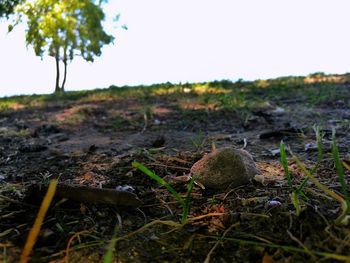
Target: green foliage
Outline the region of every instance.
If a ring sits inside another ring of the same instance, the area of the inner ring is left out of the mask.
[[[347,225],[350,219],[350,217],[348,214],[349,208],[347,200],[346,200],[340,195],[330,189],[326,186],[320,183],[318,179],[312,174],[311,173],[299,159],[296,155],[293,155],[293,158],[297,165],[299,169],[303,172],[305,176],[311,180],[315,185],[315,186],[336,201],[340,203],[341,207],[341,213],[334,222],[338,225]]]
[[[320,128],[319,126],[314,126],[314,130],[316,135],[316,139],[317,147],[318,151],[317,162],[313,169],[312,170],[312,174],[314,174],[319,166],[322,160],[323,156],[323,148],[322,141],[324,134],[325,133],[321,133]]]
[[[184,200],[183,207],[182,221],[180,221],[184,224],[186,221],[188,217],[190,203],[192,190],[193,190],[193,185],[195,181],[195,179],[196,178],[192,177],[188,185],[187,186],[187,190],[186,199]]]
[[[293,191],[291,194],[291,199],[292,203],[295,208],[296,212],[296,215],[299,216],[301,212],[301,207],[299,197],[296,191]]]
[[[280,146],[280,150],[281,160],[282,166],[285,172],[285,175],[287,179],[288,185],[291,191],[291,200],[296,210],[296,214],[299,215],[301,211],[301,209],[299,197],[303,197],[304,199],[308,200],[308,197],[304,194],[303,190],[310,177],[306,176],[299,186],[295,187],[293,185],[293,179],[289,171],[287,159],[284,145],[283,141],[281,141]],[[313,176],[317,170],[322,160],[323,156],[323,150],[322,141],[323,135],[320,131],[319,127],[314,125],[314,129],[316,134],[316,140],[318,152],[317,162],[313,168],[310,171],[306,171],[312,176]],[[293,157],[295,158],[294,154]]]
[[[320,128],[319,126],[314,126],[314,130],[316,135],[316,141],[318,153],[317,154],[317,161],[313,168],[312,168],[310,172],[313,176],[314,175],[318,168],[323,158],[323,149],[322,140],[324,135],[325,134],[321,133]],[[303,188],[304,188],[306,184],[309,179],[308,177],[305,177],[301,184],[299,186],[296,190],[297,193],[303,195],[307,200],[307,198],[303,192]]]
[[[191,140],[192,145],[196,148],[197,152],[198,151],[202,148],[205,141],[205,139],[203,135],[201,130],[199,130],[197,135],[196,138],[192,139]]]
[[[143,165],[141,163],[134,161],[132,164],[132,166],[138,169],[151,178],[156,181],[161,185],[165,187],[174,197],[181,205],[182,207],[182,216],[181,223],[184,224],[186,223],[189,211],[190,201],[192,191],[194,182],[195,180],[193,176],[187,186],[187,192],[185,201],[181,196],[180,196],[176,190],[160,177]]]
[[[176,191],[176,190],[169,185],[166,181],[157,175],[146,167],[140,163],[136,162],[134,162],[133,161],[132,166],[138,169],[151,178],[156,181],[163,186],[167,188],[167,189],[175,198],[182,206],[183,204],[183,200],[180,196]]]
[[[350,207],[350,198],[347,189],[344,171],[340,160],[339,155],[338,148],[335,139],[335,132],[333,129],[333,138],[332,149],[333,157],[336,169],[338,174],[342,192],[343,193],[343,197],[334,192],[324,185],[320,183],[314,175],[322,160],[323,154],[323,150],[322,141],[323,135],[320,131],[319,127],[315,126],[314,129],[316,133],[316,136],[318,152],[317,162],[314,167],[310,170],[306,168],[304,164],[299,160],[299,158],[290,151],[294,161],[295,161],[299,169],[304,173],[305,177],[301,184],[295,188],[292,183],[292,178],[289,173],[286,156],[283,141],[280,145],[281,158],[281,162],[285,172],[288,182],[288,184],[291,189],[291,200],[296,210],[296,215],[299,216],[301,211],[300,196],[305,198],[306,200],[308,199],[304,193],[303,190],[308,180],[310,180],[314,183],[316,187],[340,203],[342,212],[335,221],[336,224],[347,224],[350,219],[349,215]]]
[[[302,190],[302,187],[300,191],[294,189],[294,187],[292,181],[292,177],[289,171],[288,164],[287,160],[286,153],[283,141],[281,141],[280,146],[280,153],[282,166],[284,170],[286,178],[287,178],[288,185],[290,189],[291,193],[291,195],[290,195],[292,203],[295,208],[296,212],[296,215],[299,216],[301,211],[301,207],[299,198],[299,194]]]
[[[284,145],[283,141],[281,141],[280,146],[280,150],[281,162],[284,169],[285,175],[287,179],[288,185],[291,188],[289,189],[293,189],[291,173],[290,175],[288,165],[286,154]]]
[[[347,211],[349,214],[350,210],[350,196],[348,190],[347,192],[347,187],[346,183],[344,170],[340,160],[338,148],[336,142],[335,134],[335,130],[333,130],[333,135],[332,133],[333,138],[332,143],[332,151],[334,162],[339,179],[340,184],[341,186],[341,190],[342,192],[348,207]]]
[[[57,72],[56,80],[59,78],[59,71],[58,62],[63,61],[66,70],[67,62],[73,60],[75,54],[77,54],[87,61],[94,62],[94,56],[100,56],[102,45],[109,44],[113,41],[113,36],[109,35],[104,31],[101,23],[105,16],[101,6],[101,0],[96,5],[94,0],[72,0],[66,1],[44,0],[36,0],[34,1],[28,1],[16,8],[17,17],[15,25],[24,20],[27,24],[26,37],[27,45],[33,46],[36,55],[42,57],[46,53],[50,56],[55,58],[56,62]],[[63,90],[65,81],[64,78],[61,90]],[[56,92],[58,86],[56,81]]]
[[[0,19],[1,17],[5,17],[7,18],[12,14],[14,13],[15,7],[23,2],[23,0],[1,0],[0,3]]]
[[[88,61],[93,61],[95,55],[99,56],[101,53],[102,44],[109,44],[113,39],[113,37],[105,33],[100,22],[104,19],[104,13],[100,5],[96,5],[92,0],[75,0],[65,1],[43,0],[37,0],[33,2],[27,2],[17,8],[17,13],[26,17],[28,29],[26,35],[27,44],[33,45],[36,55],[43,56],[46,47],[50,56],[69,56],[65,58],[72,60],[74,56],[74,51],[78,51],[83,58]]]
[[[110,263],[114,262],[114,252],[117,240],[116,236],[118,235],[119,231],[119,226],[117,223],[114,230],[114,232],[113,236],[109,243],[106,251],[103,258],[103,263]]]

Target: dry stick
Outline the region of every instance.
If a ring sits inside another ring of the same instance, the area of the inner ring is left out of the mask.
[[[52,180],[49,185],[47,192],[43,200],[40,208],[34,223],[30,231],[19,261],[20,263],[24,263],[28,262],[30,254],[38,236],[43,220],[54,196],[57,184],[57,180]]]
[[[349,245],[349,240],[350,236],[349,236],[345,238],[344,239],[344,240],[339,238],[330,231],[331,226],[327,226],[325,229],[325,231],[329,236],[330,237],[334,240],[342,244],[341,248],[338,244],[337,247],[338,251],[343,249],[344,247],[348,247]],[[349,261],[350,263],[350,260]]]
[[[270,217],[269,215],[263,214],[254,213],[244,212],[239,213],[242,215],[254,217],[260,217],[269,219]]]
[[[165,156],[163,157],[169,161],[174,161],[185,164],[189,164],[189,162],[180,158],[176,157],[171,157],[173,156],[167,157],[169,156]]]
[[[182,224],[172,221],[155,220],[130,233],[124,236],[117,238],[116,237],[116,241],[124,240],[136,234],[144,232],[144,231],[152,226],[157,224],[161,224],[177,228],[179,228],[183,227],[183,224]],[[189,218],[187,221],[187,223],[189,223],[198,220],[208,217],[215,216],[221,216],[225,214],[223,213],[210,213],[205,215],[204,215],[193,218]]]
[[[144,232],[147,229],[152,226],[157,224],[161,224],[170,226],[178,228],[181,228],[182,226],[182,224],[174,222],[175,221],[169,221],[155,220],[143,226],[137,230],[126,235],[118,238],[116,238],[116,242],[122,240],[124,240],[136,234]]]
[[[305,253],[307,252],[303,249],[291,246],[284,245],[280,245],[275,243],[271,243],[267,244],[259,242],[248,240],[233,238],[226,238],[226,237],[223,239],[230,241],[240,244],[253,246],[260,247],[278,248],[288,252],[292,252]],[[312,253],[318,256],[322,257],[326,259],[335,259],[339,261],[341,261],[350,262],[350,256],[346,255],[332,253],[326,252],[312,251]],[[211,236],[199,234],[197,234],[197,237],[202,238],[207,238],[216,239],[217,241],[218,237],[216,236]]]
[[[193,242],[193,241],[196,236],[196,234],[192,234],[189,239],[186,239],[188,240],[183,243],[185,243],[183,247],[183,250],[188,250]]]
[[[4,248],[13,247],[13,244],[9,243],[0,243],[0,248]]]
[[[35,206],[25,203],[22,202],[17,200],[12,199],[6,196],[0,194],[0,199],[2,199],[12,203],[24,206],[31,208],[35,208]]]
[[[159,224],[161,224],[177,228],[182,228],[184,224],[177,223],[173,221],[172,221],[155,220],[151,222],[132,232],[124,236],[117,238],[115,238],[115,242],[116,242],[127,239],[135,235],[143,232],[154,225]],[[194,221],[213,216],[221,216],[225,214],[223,213],[210,213],[205,215],[204,215],[193,218],[188,219],[186,223],[186,224]],[[95,246],[100,244],[103,242],[95,242],[97,241],[93,242],[88,246]],[[80,249],[80,248],[76,246],[71,248],[69,249],[71,250],[75,250]],[[50,256],[56,256],[62,254],[62,252],[54,254]],[[66,252],[65,250],[63,253]]]
[[[178,169],[188,171],[191,169],[189,168],[178,166],[167,165],[155,163],[151,163],[147,165],[150,166],[156,166],[168,168],[174,169]]]
[[[69,263],[69,251],[71,244],[76,237],[80,237],[78,236],[86,233],[88,233],[91,231],[85,230],[82,231],[78,232],[73,235],[72,236],[69,240],[67,244],[66,250],[65,253],[65,262],[68,263]]]
[[[272,244],[272,241],[269,240],[263,237],[258,236],[253,234],[245,234],[244,232],[244,236],[242,233],[241,235],[248,238],[253,238],[257,240],[268,244]]]
[[[346,162],[342,161],[342,165],[348,170],[350,171],[350,167]]]
[[[115,243],[116,242],[127,239],[139,233],[141,233],[143,232],[152,226],[157,224],[161,224],[178,228],[181,228],[183,225],[180,224],[172,221],[165,221],[159,220],[155,220],[151,222],[132,232],[124,236],[116,238],[114,238]],[[94,243],[91,245],[94,246],[99,244],[102,242],[97,242],[96,244]],[[77,247],[73,247],[74,251],[76,248]]]
[[[212,248],[207,255],[206,259],[205,259],[204,263],[208,263],[210,262],[210,258],[212,254],[217,247],[221,242],[224,237],[225,239],[226,234],[232,230],[232,228],[238,226],[240,223],[241,222],[237,222],[233,224],[226,230],[225,230],[222,236],[215,244]]]
[[[148,124],[148,118],[146,112],[144,115],[144,125],[142,130],[141,133],[145,132],[147,128]]]
[[[203,219],[204,218],[208,217],[221,216],[226,214],[224,213],[209,213],[207,214],[191,218],[188,218],[187,222],[189,223],[192,222]]]
[[[84,248],[95,247],[104,243],[104,242],[100,240],[96,241],[97,240],[93,241],[92,241],[76,245],[70,248],[70,251],[73,251],[78,250]],[[66,251],[65,249],[60,251],[45,257],[40,258],[43,260],[46,260],[63,255],[65,255]]]
[[[310,255],[311,258],[315,261],[316,261],[316,257],[315,256],[303,243],[288,230],[287,231],[287,232],[291,239],[295,241],[297,243],[304,249],[306,253]]]

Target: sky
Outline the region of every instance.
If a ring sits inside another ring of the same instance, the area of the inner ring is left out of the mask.
[[[248,80],[263,79],[293,75],[307,75],[314,72],[337,73],[345,73],[350,71],[350,0],[195,0],[111,0],[103,6],[106,13],[105,29],[115,36],[114,45],[104,46],[101,56],[96,58],[94,63],[87,63],[79,57],[75,57],[68,67],[66,90],[75,90],[105,88],[111,85],[121,86],[170,82],[174,83],[197,82],[227,79],[234,81],[240,79]],[[46,56],[42,59],[35,56],[31,46],[25,47],[25,27],[21,25],[8,35],[7,30],[8,22],[3,19],[0,23],[0,97],[9,95],[53,93],[55,83],[55,63],[53,58]],[[112,22],[118,13],[120,17],[119,22]],[[121,29],[124,24],[128,26],[128,30]]]

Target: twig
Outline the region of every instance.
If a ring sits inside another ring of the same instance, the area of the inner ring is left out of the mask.
[[[203,219],[204,218],[209,217],[222,216],[226,214],[224,213],[209,213],[207,214],[191,218],[188,218],[187,222],[192,222]]]
[[[162,167],[175,169],[179,169],[187,171],[191,170],[188,168],[177,166],[168,165],[153,163],[147,165],[150,166],[157,166]]]
[[[304,249],[306,253],[310,255],[313,259],[315,262],[315,256],[301,241],[297,238],[288,230],[287,231],[287,232],[291,239],[296,242]]]
[[[17,204],[28,207],[33,208],[37,207],[23,202],[12,199],[3,195],[0,195],[0,199],[2,199],[12,203]]]
[[[299,248],[293,246],[281,245],[274,243],[265,243],[254,241],[228,237],[228,238],[224,237],[223,239],[244,245],[249,245],[257,247],[261,247],[278,248],[288,252],[306,253],[307,252],[303,249]],[[322,257],[326,259],[334,259],[340,261],[350,262],[350,257],[349,255],[345,255],[327,252],[313,251],[311,251],[313,254]],[[207,238],[218,239],[218,237],[217,236],[213,236],[197,234],[198,237]]]
[[[76,237],[78,237],[80,240],[79,236],[86,233],[87,233],[91,232],[87,230],[82,230],[84,231],[77,232],[74,234],[72,236],[69,240],[66,247],[65,253],[65,257],[64,259],[66,263],[69,263],[69,252],[71,244]]]
[[[215,250],[217,247],[225,237],[229,231],[230,232],[232,229],[232,228],[237,226],[241,223],[239,222],[237,222],[233,224],[226,230],[225,230],[222,236],[215,244],[212,248],[207,255],[206,259],[205,259],[204,263],[208,263],[210,262],[210,258],[212,254]]]

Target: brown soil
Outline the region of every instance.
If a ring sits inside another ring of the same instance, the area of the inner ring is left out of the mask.
[[[0,241],[1,259],[13,262],[17,260],[41,202],[41,198],[32,186],[46,184],[52,178],[58,178],[61,183],[84,186],[110,188],[128,185],[143,203],[139,208],[100,204],[82,203],[70,200],[63,202],[57,197],[48,212],[32,256],[32,262],[44,262],[67,259],[71,262],[100,262],[114,233],[118,237],[124,237],[116,243],[115,257],[122,262],[204,262],[209,253],[211,262],[313,262],[317,261],[336,262],[337,255],[350,257],[350,228],[335,225],[334,221],[340,213],[340,205],[309,182],[305,190],[306,199],[301,199],[302,209],[300,216],[296,215],[277,149],[282,139],[309,168],[318,160],[313,125],[320,125],[323,134],[324,156],[316,175],[321,182],[334,191],[341,192],[330,149],[332,128],[336,128],[338,145],[342,161],[350,162],[349,151],[350,87],[347,83],[331,84],[332,92],[342,95],[314,102],[306,95],[291,92],[273,97],[264,97],[264,89],[258,91],[250,100],[265,98],[265,102],[251,108],[226,108],[202,102],[202,95],[195,92],[165,95],[148,94],[142,97],[135,96],[49,102],[43,105],[0,111]],[[244,186],[222,190],[202,189],[195,185],[193,190],[189,218],[195,218],[183,227],[170,226],[155,220],[179,223],[181,216],[181,207],[166,189],[133,167],[131,163],[137,160],[165,179],[180,178],[170,183],[183,196],[186,192],[186,184],[180,177],[188,174],[192,165],[211,149],[213,143],[219,148],[224,147],[243,148],[252,154],[262,175]],[[295,179],[295,184],[305,177],[291,159],[288,166]],[[127,235],[152,222],[147,229],[131,235]]]

